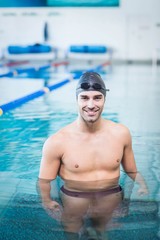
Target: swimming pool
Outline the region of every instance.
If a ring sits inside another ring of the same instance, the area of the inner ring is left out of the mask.
[[[75,119],[77,115],[75,92],[76,81],[73,81],[59,89],[27,103],[18,108],[8,112],[0,117],[1,143],[1,149],[0,156],[1,160],[0,171],[1,176],[0,189],[0,218],[1,222],[0,229],[0,239],[28,239],[37,240],[46,239],[65,240],[61,224],[49,216],[42,207],[40,201],[37,191],[36,185],[41,155],[41,149],[44,142],[47,137]],[[159,112],[160,92],[159,71],[154,76],[150,66],[115,66],[108,74],[108,68],[104,68],[102,74],[110,91],[107,97],[103,116],[117,122],[121,122],[129,127],[131,131],[133,139],[133,147],[138,168],[146,180],[149,190],[149,195],[145,196],[137,196],[137,184],[133,185],[131,181],[122,173],[121,182],[127,195],[129,194],[132,186],[132,192],[129,201],[124,204],[124,210],[129,213],[125,216],[113,217],[110,227],[107,232],[108,239],[149,239],[154,240],[159,239],[160,235],[160,137],[160,116]],[[3,80],[3,89],[1,88],[6,101],[15,96],[16,89],[19,89],[17,94],[25,94],[24,86],[34,87],[36,89],[43,85],[44,81],[40,78],[35,78],[32,74],[32,79],[27,76],[10,79]],[[50,71],[46,73],[47,79],[51,84],[58,79],[63,79],[68,75],[68,71],[86,69],[93,66],[76,66],[72,65],[67,68],[61,68],[56,71]],[[56,198],[58,198],[58,190],[61,183],[59,180],[53,183],[56,188],[53,193]],[[12,86],[8,96],[9,86]]]

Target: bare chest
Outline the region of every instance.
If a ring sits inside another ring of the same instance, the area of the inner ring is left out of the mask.
[[[111,171],[119,167],[123,154],[123,145],[118,139],[114,139],[102,136],[101,138],[97,138],[89,139],[88,138],[84,139],[80,138],[70,139],[65,145],[65,150],[64,152],[62,161],[63,163],[69,171],[76,171],[80,172],[99,170],[104,170]]]

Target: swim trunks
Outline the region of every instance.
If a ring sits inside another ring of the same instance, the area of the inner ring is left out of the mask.
[[[67,195],[72,197],[83,198],[97,198],[102,197],[115,193],[122,192],[122,190],[121,186],[117,186],[117,187],[111,189],[103,190],[95,192],[91,192],[93,191],[89,192],[90,191],[85,192],[77,192],[69,190],[64,188],[64,186],[62,186],[61,189],[61,191]]]

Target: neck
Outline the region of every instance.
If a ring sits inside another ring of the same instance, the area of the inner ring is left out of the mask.
[[[103,119],[101,117],[95,122],[88,122],[84,121],[84,119],[79,116],[77,120],[76,121],[77,124],[79,129],[83,132],[88,132],[93,133],[99,131],[102,127],[103,123]]]

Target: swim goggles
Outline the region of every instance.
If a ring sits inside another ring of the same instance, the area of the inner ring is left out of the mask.
[[[98,90],[98,91],[101,90],[109,91],[109,89],[106,89],[101,86],[101,84],[97,83],[91,84],[87,82],[84,82],[83,84],[82,82],[78,88],[80,88],[84,90],[87,90],[91,88],[91,89]]]

